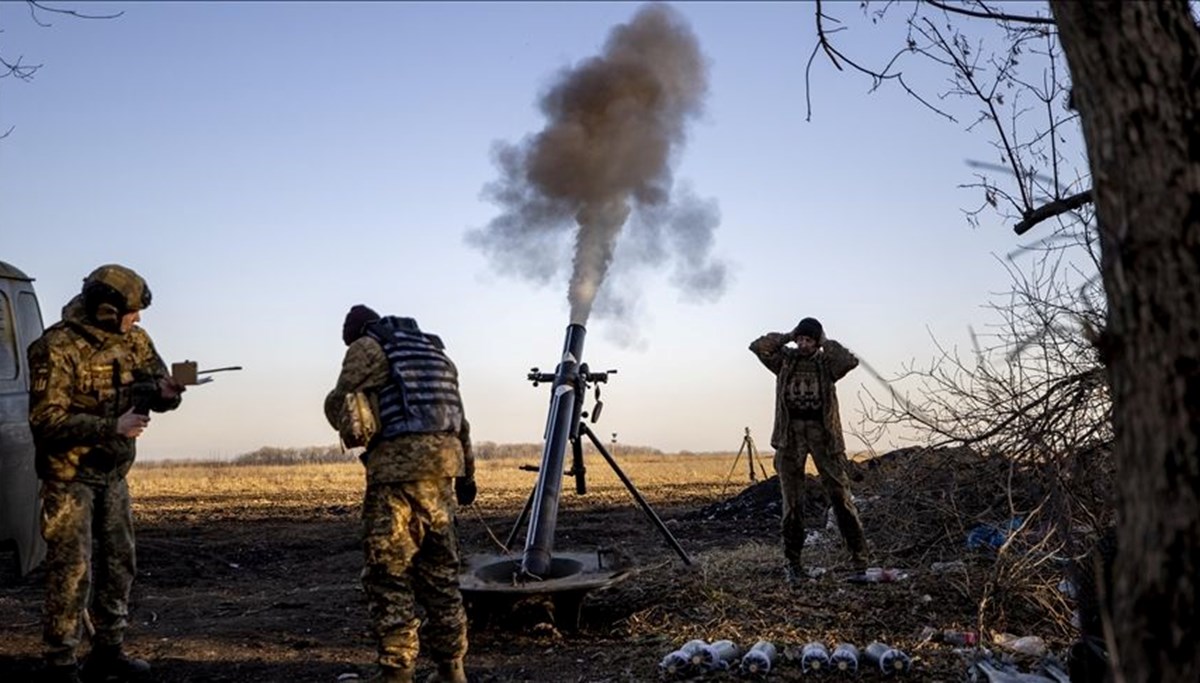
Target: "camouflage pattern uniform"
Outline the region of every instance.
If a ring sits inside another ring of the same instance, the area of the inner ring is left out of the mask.
[[[154,395],[149,407],[160,412],[178,407],[180,398],[162,399],[157,381],[168,373],[146,332],[137,326],[122,334],[117,326],[121,312],[103,304],[95,317],[87,316],[81,294],[63,308],[62,318],[28,348],[32,377],[29,420],[36,446],[36,468],[41,481],[41,530],[47,543],[44,630],[47,663],[53,666],[74,665],[81,638],[82,619],[89,599],[94,626],[93,647],[120,647],[127,627],[129,594],[135,572],[135,549],[129,493],[125,477],[135,459],[135,440],[116,433],[118,417],[132,407],[136,393]],[[86,282],[101,276],[128,298],[131,311],[148,305],[149,293],[139,275],[118,266],[106,266],[93,273]]]
[[[811,453],[825,490],[830,499],[839,528],[856,565],[865,564],[867,547],[857,509],[850,496],[848,468],[835,383],[858,365],[858,359],[835,340],[823,340],[821,349],[807,359],[796,349],[785,346],[794,337],[779,333],[770,333],[753,341],[749,348],[769,370],[776,374],[776,411],[771,443],[776,450],[774,464],[779,476],[783,505],[782,535],[786,564],[794,573],[802,569],[801,552],[805,538],[803,515],[803,489],[807,456]],[[809,375],[814,383],[815,413],[808,416],[791,415],[793,399],[790,395],[801,375]]]
[[[378,642],[378,661],[380,666],[412,676],[419,649],[416,603],[424,609],[424,643],[433,659],[440,664],[462,660],[467,650],[467,622],[458,583],[459,555],[454,523],[456,508],[454,481],[457,477],[474,478],[474,463],[470,450],[469,428],[464,420],[460,433],[408,433],[392,439],[375,438],[363,455],[367,481],[363,512],[363,527],[365,563],[361,578],[369,600],[369,617]],[[344,396],[358,390],[373,393],[391,381],[388,360],[380,344],[366,335],[349,344],[336,386],[325,399],[324,410],[330,425],[342,432]]]

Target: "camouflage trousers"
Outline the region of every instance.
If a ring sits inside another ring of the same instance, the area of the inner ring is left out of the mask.
[[[451,478],[390,483],[368,483],[364,502],[363,519],[365,564],[361,579],[368,597],[370,621],[378,642],[379,665],[401,669],[413,669],[419,650],[418,627],[428,652],[435,661],[442,662],[462,658],[467,650],[467,622],[458,582],[459,560],[454,521],[456,506]],[[424,612],[423,625],[417,614],[418,604]]]
[[[43,635],[47,662],[54,665],[75,663],[77,649],[81,641],[84,612],[89,605],[94,628],[93,645],[120,645],[127,629],[129,596],[136,569],[135,549],[129,493],[126,481],[122,478],[107,485],[99,486],[73,482],[43,481],[41,488],[41,528],[48,547],[45,561],[46,589],[43,622]]]
[[[851,498],[847,469],[848,461],[844,451],[832,452],[829,447],[830,439],[823,422],[818,420],[793,420],[789,426],[791,430],[788,450],[777,452],[774,459],[775,468],[779,476],[783,504],[782,535],[785,558],[789,566],[797,569],[801,567],[801,552],[805,539],[803,513],[805,472],[808,453],[811,453],[823,486],[829,498],[841,533],[851,554],[856,560],[864,558],[867,551],[865,537],[857,509]]]

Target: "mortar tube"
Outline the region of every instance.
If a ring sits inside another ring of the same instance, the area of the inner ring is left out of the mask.
[[[546,427],[542,460],[534,493],[521,570],[522,577],[542,577],[548,574],[551,566],[553,545],[565,460],[565,447],[574,428],[571,422],[580,415],[575,403],[583,401],[577,390],[579,372],[586,330],[583,325],[572,323],[566,329],[562,358],[556,369]]]

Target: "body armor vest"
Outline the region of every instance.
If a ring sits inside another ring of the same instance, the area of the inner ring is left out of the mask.
[[[461,429],[463,413],[456,368],[444,352],[440,338],[422,332],[411,318],[386,317],[368,327],[365,333],[380,344],[389,362],[390,383],[378,391],[380,436],[387,440],[404,434],[451,432],[456,433]]]

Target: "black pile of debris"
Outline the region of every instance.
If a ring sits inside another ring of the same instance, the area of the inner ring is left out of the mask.
[[[901,555],[943,549],[949,557],[961,553],[973,528],[984,526],[1009,532],[1044,501],[1047,491],[1037,469],[999,455],[982,454],[968,447],[931,448],[909,447],[850,462],[851,487],[868,536],[884,554]],[[777,520],[782,516],[778,476],[751,485],[729,498],[718,500],[683,516],[684,521],[724,521]],[[806,528],[825,527],[829,502],[819,477],[809,474],[804,485],[804,512]]]
[[[731,498],[716,501],[700,509],[684,515],[682,519],[692,521],[744,521],[768,519],[779,520],[782,516],[780,486],[778,476],[772,476],[767,479],[749,486]],[[806,521],[824,523],[825,510],[828,506],[828,501],[818,477],[810,475],[806,477],[804,488],[805,505],[804,510]]]

